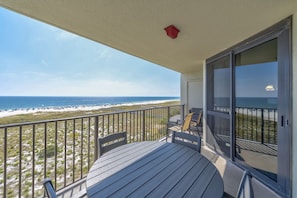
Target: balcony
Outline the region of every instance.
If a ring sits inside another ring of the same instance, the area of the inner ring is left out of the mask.
[[[74,190],[84,184],[84,180],[90,168],[98,155],[98,150],[97,139],[106,135],[123,131],[127,131],[128,137],[128,143],[143,141],[151,141],[160,140],[166,136],[167,132],[167,123],[170,119],[179,115],[183,117],[184,105],[173,105],[175,106],[158,107],[128,111],[124,111],[95,115],[42,121],[26,123],[4,125],[0,126],[0,163],[4,165],[0,168],[0,197],[39,197],[43,196],[44,192],[41,181],[47,176],[53,179],[55,188],[61,193]],[[257,109],[237,108],[238,127],[247,132],[242,134],[238,128],[238,137],[255,144],[269,144],[274,145],[275,129],[275,116],[267,119],[264,115],[266,111],[273,112],[265,115],[274,115],[278,112],[265,109]],[[219,167],[213,153],[204,149],[201,152],[209,159]],[[228,143],[228,137],[223,134],[217,136]],[[241,149],[247,150],[250,148],[240,145]]]
[[[44,193],[41,181],[46,177],[52,178],[56,189],[60,190],[69,186],[85,178],[90,168],[98,155],[98,151],[97,138],[103,136],[121,131],[127,131],[128,135],[128,143],[147,140],[148,141],[158,140],[166,136],[167,128],[167,123],[170,117],[182,114],[184,106],[181,105],[117,112],[97,115],[41,121],[27,123],[4,125],[0,126],[0,163],[4,165],[0,168],[0,197],[40,197]]]

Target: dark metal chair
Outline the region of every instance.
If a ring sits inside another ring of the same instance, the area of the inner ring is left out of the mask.
[[[248,171],[244,171],[240,184],[238,190],[236,197],[237,198],[251,198],[255,197],[253,195],[253,191],[252,187],[251,182],[252,175]]]
[[[109,135],[105,137],[101,138],[98,139],[99,151],[99,157],[108,151],[109,151],[117,147],[122,145],[127,144],[127,132],[119,132],[121,133],[117,133]]]
[[[47,178],[43,180],[43,185],[45,189],[46,193],[49,198],[57,198],[56,192],[53,186],[52,182],[50,178]]]
[[[175,143],[183,145],[193,149],[199,152],[200,154],[201,150],[201,140],[200,136],[198,136],[182,132],[179,132],[173,131],[172,136],[172,143]]]
[[[50,178],[45,178],[43,181],[43,185],[45,189],[47,196],[47,197],[52,198],[57,198],[57,195],[51,180]],[[73,198],[81,198],[86,196],[87,195],[86,190],[85,188],[83,189],[71,196]]]

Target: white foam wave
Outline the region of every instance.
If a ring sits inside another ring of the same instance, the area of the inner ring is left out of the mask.
[[[140,102],[130,103],[116,104],[112,104],[114,105],[109,104],[97,106],[88,106],[84,105],[80,106],[64,107],[52,107],[36,108],[18,109],[0,110],[0,118],[2,117],[6,117],[11,116],[25,114],[31,114],[41,112],[41,113],[52,112],[59,112],[78,111],[92,111],[96,110],[109,108],[123,106],[143,105],[158,104],[173,101],[179,101],[177,100],[160,100],[158,101],[154,101]]]

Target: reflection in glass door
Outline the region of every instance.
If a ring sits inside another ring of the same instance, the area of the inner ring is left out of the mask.
[[[235,56],[235,110],[236,114],[235,119],[235,134],[236,138],[235,153],[237,159],[257,170],[274,180],[277,181],[278,161],[277,123],[278,113],[278,73],[277,50],[277,39],[274,39],[258,46],[240,53]]]

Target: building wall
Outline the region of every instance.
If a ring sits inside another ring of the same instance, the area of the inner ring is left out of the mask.
[[[193,107],[202,108],[203,106],[203,68],[198,66],[196,67],[200,70],[198,71],[193,73],[185,74],[181,74],[181,104],[185,104],[185,113],[187,113],[189,109]]]
[[[293,89],[292,93],[293,97],[293,111],[292,130],[292,148],[292,161],[293,165],[292,169],[293,179],[293,196],[291,197],[297,198],[297,11],[293,16],[293,31],[292,35],[293,39],[292,48],[293,52],[292,56],[293,58],[292,62],[293,66],[293,85],[292,89]]]

